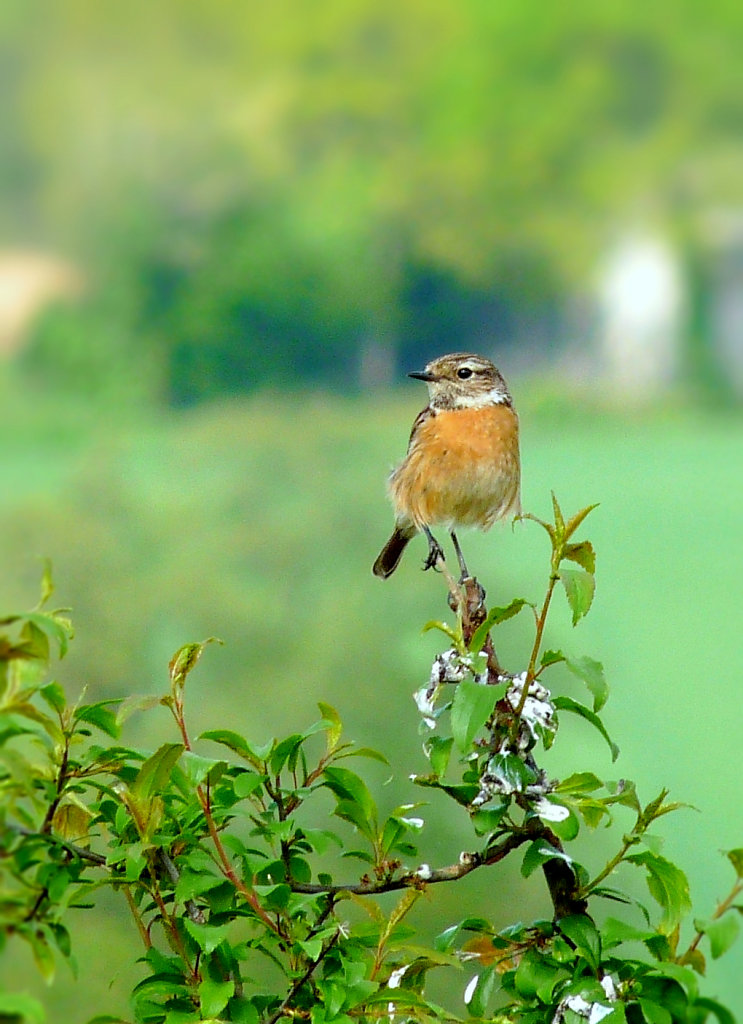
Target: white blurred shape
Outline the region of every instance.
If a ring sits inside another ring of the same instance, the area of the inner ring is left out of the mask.
[[[602,346],[605,365],[610,381],[617,389],[640,397],[658,392],[673,380],[678,371],[684,310],[684,289],[678,260],[672,248],[659,236],[638,233],[626,235],[609,254],[600,274],[599,298],[602,315]]]

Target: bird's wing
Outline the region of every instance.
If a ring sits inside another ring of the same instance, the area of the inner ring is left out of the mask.
[[[417,416],[412,426],[407,449],[409,453],[414,446],[416,441],[417,435],[423,425],[436,415],[436,411],[429,405],[424,408]]]

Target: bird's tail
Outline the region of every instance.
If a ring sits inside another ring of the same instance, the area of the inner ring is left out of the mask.
[[[381,578],[387,578],[393,573],[397,566],[407,544],[417,531],[415,527],[411,525],[404,526],[398,525],[385,545],[373,565],[373,574]]]

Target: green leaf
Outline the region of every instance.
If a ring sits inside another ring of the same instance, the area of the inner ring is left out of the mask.
[[[566,696],[559,696],[553,699],[553,704],[556,709],[569,711],[582,717],[596,728],[605,740],[610,748],[612,756],[612,760],[615,761],[619,754],[619,749],[615,743],[611,740],[603,724],[600,719],[595,713],[585,706],[574,700]]]
[[[565,538],[569,539],[590,513],[592,511],[599,506],[597,502],[584,508],[570,518],[565,527]]]
[[[543,667],[548,667],[555,664],[566,661],[565,657],[561,651],[547,650],[541,655],[540,664]]]
[[[265,756],[269,753],[270,748],[259,751],[255,750],[243,736],[231,730],[219,729],[203,732],[198,739],[208,739],[227,747],[254,766],[258,766],[261,761],[265,760]]]
[[[231,926],[229,922],[221,925],[202,924],[185,917],[184,922],[186,929],[201,950],[207,955],[213,952],[221,943],[227,939]]]
[[[55,967],[54,956],[44,931],[37,929],[25,932],[24,935],[31,947],[35,964],[43,977],[49,984],[53,981],[55,973]]]
[[[743,878],[743,848],[738,848],[725,852],[732,865],[738,878]]]
[[[725,913],[719,918],[707,921],[695,921],[694,924],[696,929],[706,935],[710,942],[710,951],[713,959],[717,959],[726,953],[737,940],[740,930],[740,921],[736,913]]]
[[[638,1003],[642,1011],[645,1021],[649,1024],[672,1024],[673,1019],[669,1011],[659,1004],[654,1001],[640,997]]]
[[[559,577],[563,585],[572,614],[572,622],[574,626],[590,610],[595,590],[595,580],[592,574],[581,569],[564,569],[559,570]]]
[[[322,702],[318,702],[318,708],[324,720],[328,723],[328,727],[326,731],[327,739],[327,748],[328,752],[334,751],[342,734],[342,723],[338,712],[332,705]]]
[[[424,633],[435,629],[445,634],[451,640],[455,647],[460,653],[464,653],[465,650],[461,626],[457,631],[444,622],[437,620],[430,620],[424,624],[422,631]]]
[[[497,830],[503,818],[509,810],[511,800],[505,799],[499,807],[490,807],[486,809],[481,809],[472,813],[471,820],[474,828],[477,835],[483,835],[491,833]]]
[[[553,846],[545,840],[541,839],[537,839],[531,843],[527,849],[522,862],[521,868],[521,872],[524,877],[528,877],[540,866],[550,860],[556,859],[560,859],[564,861],[568,864],[573,864],[570,857]]]
[[[451,723],[453,738],[458,748],[464,753],[468,752],[475,735],[481,729],[492,713],[498,696],[493,687],[477,684],[472,680],[464,679],[457,685],[451,709]]]
[[[227,762],[222,760],[207,758],[186,750],[183,755],[182,764],[187,777],[193,786],[198,786],[208,778],[209,784],[214,785],[228,767]]]
[[[619,919],[608,917],[602,927],[601,932],[604,948],[609,949],[626,942],[644,942],[653,937],[656,933],[650,929],[642,930]]]
[[[555,493],[551,492],[553,508],[553,514],[558,541],[565,539],[565,524],[563,514],[557,499]]]
[[[700,997],[695,1000],[693,1007],[694,1010],[700,1009],[707,1010],[717,1018],[719,1024],[736,1024],[736,1019],[730,1011],[716,1000],[705,997]]]
[[[514,976],[514,983],[516,990],[521,997],[527,1000],[538,998],[544,1001],[550,1001],[555,985],[566,975],[562,968],[540,956],[534,950],[529,950],[521,958]]]
[[[447,770],[453,745],[453,737],[443,737],[432,736],[426,742],[424,746],[425,752],[429,759],[433,773],[439,778],[445,775]]]
[[[302,734],[292,734],[277,744],[271,755],[270,762],[271,771],[277,776],[286,763],[289,762],[289,770],[292,770],[298,750],[305,738]]]
[[[387,757],[380,752],[372,748],[364,746],[345,751],[341,754],[336,756],[336,761],[342,758],[355,757],[362,757],[374,760],[387,765],[390,763]]]
[[[495,626],[517,615],[527,603],[525,599],[516,598],[508,606],[491,608],[485,620],[475,631],[470,642],[470,652],[479,653],[486,641],[490,630]]]
[[[468,1007],[469,1013],[472,1017],[479,1018],[484,1016],[489,1002],[495,987],[497,976],[494,966],[490,966],[481,972],[476,985],[470,996]]]
[[[672,962],[665,962],[654,967],[648,972],[648,976],[657,977],[675,982],[682,989],[689,1001],[696,1000],[698,993],[698,981],[695,972],[688,967]]]
[[[169,662],[169,671],[171,680],[175,685],[184,686],[187,676],[196,665],[207,645],[214,642],[222,644],[221,640],[215,637],[209,637],[205,641],[188,643],[179,648]]]
[[[663,913],[658,930],[665,935],[669,935],[682,918],[691,908],[688,879],[682,870],[670,861],[650,851],[646,850],[639,853],[627,856],[626,861],[645,867],[647,873],[646,880],[650,893],[662,908]]]
[[[132,787],[132,794],[138,798],[148,799],[159,794],[165,789],[172,770],[185,748],[182,743],[165,743],[142,764]]]
[[[7,1021],[11,1024],[44,1024],[46,1017],[42,1004],[30,996],[23,994],[0,992],[0,1021]]]
[[[569,794],[584,794],[592,792],[600,788],[603,784],[599,778],[594,774],[589,772],[582,772],[580,773],[575,773],[558,783],[555,788],[555,792]]]
[[[117,705],[121,702],[117,700],[107,700],[78,707],[74,715],[76,722],[85,722],[96,726],[108,735],[116,739],[120,734],[120,728],[116,713],[112,711],[110,705]]]
[[[335,794],[340,803],[346,802],[357,807],[366,822],[372,822],[376,817],[376,805],[364,781],[356,774],[346,769],[335,766],[328,766],[324,770],[325,785]]]
[[[262,785],[263,781],[263,777],[255,772],[248,770],[243,770],[235,778],[233,784],[233,789],[236,797],[243,799],[248,797]]]
[[[65,708],[66,704],[66,700],[64,691],[60,684],[56,682],[52,682],[40,688],[39,694],[54,711],[61,713]]]
[[[566,664],[568,669],[585,682],[594,699],[593,710],[598,713],[604,705],[608,697],[609,689],[604,674],[602,663],[588,657],[582,657],[577,659],[565,658]]]
[[[206,979],[199,984],[198,988],[201,1012],[205,1018],[214,1018],[218,1016],[234,993],[235,985],[233,980],[217,982]]]
[[[601,942],[598,930],[592,920],[587,915],[578,914],[560,918],[559,927],[562,933],[573,942],[578,952],[586,961],[595,973],[598,969],[601,957]]]
[[[566,544],[563,555],[564,558],[571,560],[582,566],[583,569],[592,574],[595,572],[595,552],[592,545],[589,541],[584,541],[578,543]]]
[[[42,632],[57,643],[60,659],[64,658],[68,650],[68,643],[73,634],[72,626],[69,620],[56,612],[52,613],[32,612],[22,617],[37,630]]]

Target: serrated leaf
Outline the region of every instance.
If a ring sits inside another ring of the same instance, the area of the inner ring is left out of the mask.
[[[565,526],[564,517],[558,501],[554,492],[551,492],[552,503],[553,507],[553,514],[557,536],[560,540],[564,538],[565,534]]]
[[[594,503],[584,508],[569,519],[565,527],[565,538],[569,539],[586,518],[594,509],[598,507],[598,503]]]
[[[578,564],[584,569],[591,574],[595,573],[596,560],[594,548],[589,541],[583,541],[578,543],[569,544],[565,545],[563,557]]]
[[[609,746],[612,754],[612,761],[616,760],[619,754],[619,749],[615,743],[611,740],[603,724],[598,716],[590,709],[569,697],[563,696],[559,696],[553,699],[553,704],[556,709],[569,711],[582,717],[596,728],[605,740]]]
[[[551,665],[563,662],[567,660],[561,651],[546,650],[542,655],[540,661],[541,667],[548,667]]]
[[[669,935],[684,916],[691,908],[688,879],[682,870],[665,858],[649,851],[644,851],[640,853],[629,855],[626,861],[646,867],[646,880],[650,893],[664,911],[659,925],[659,931],[665,935]]]
[[[473,680],[463,679],[456,688],[450,714],[453,738],[458,748],[464,753],[469,751],[472,741],[477,733],[484,725],[492,713],[497,699],[495,688],[477,684]]]
[[[593,709],[596,713],[604,706],[609,694],[609,688],[604,675],[603,664],[589,657],[584,656],[579,658],[566,658],[565,662],[568,669],[574,674],[585,682],[594,699]]]
[[[572,622],[574,626],[589,610],[593,600],[595,589],[595,580],[593,574],[581,569],[573,569],[561,568],[558,575],[563,585],[572,614]]]

